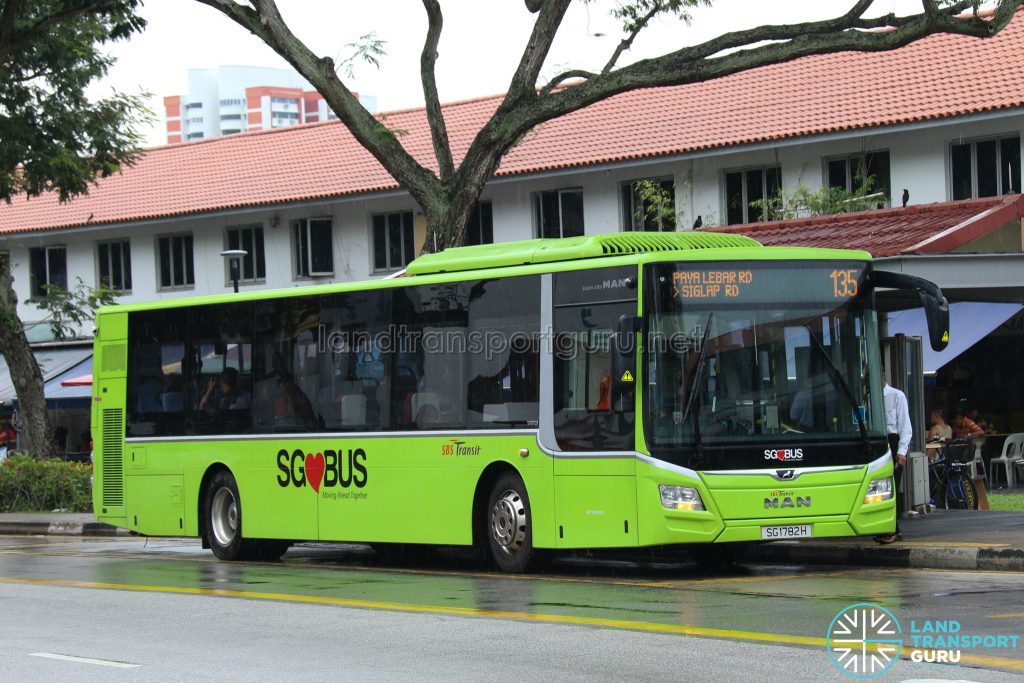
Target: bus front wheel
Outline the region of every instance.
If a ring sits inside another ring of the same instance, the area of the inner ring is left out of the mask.
[[[219,471],[211,480],[207,488],[205,503],[205,530],[208,543],[217,558],[229,561],[243,559],[248,555],[249,546],[242,537],[242,510],[237,485],[233,476],[227,471]]]
[[[491,490],[486,511],[486,532],[491,556],[498,568],[505,572],[512,573],[526,572],[536,567],[541,559],[541,552],[533,548],[532,526],[529,499],[524,482],[517,473],[507,472],[498,477]]]

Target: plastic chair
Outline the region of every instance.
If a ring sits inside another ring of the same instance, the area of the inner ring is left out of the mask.
[[[1002,453],[1000,457],[993,457],[989,463],[992,469],[990,482],[993,489],[995,486],[995,479],[1001,465],[1005,474],[1008,488],[1013,488],[1015,484],[1015,478],[1013,468],[1014,462],[1024,456],[1024,433],[1016,433],[1008,436],[1005,440]]]
[[[974,440],[974,457],[970,464],[970,472],[972,478],[982,477],[988,480],[988,473],[982,455],[982,447],[984,443],[984,438]],[[978,471],[982,473],[980,476]]]

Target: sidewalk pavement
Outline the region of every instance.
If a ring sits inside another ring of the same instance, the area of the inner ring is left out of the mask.
[[[750,560],[781,564],[822,564],[927,568],[939,569],[1024,571],[1024,512],[1000,511],[940,510],[914,518],[900,519],[899,524],[904,540],[890,545],[879,545],[870,537],[800,541],[779,541],[755,547],[746,557]]]
[[[2,513],[0,517],[0,535],[39,535],[100,536],[128,536],[129,532],[104,523],[98,522],[92,513]]]
[[[870,537],[800,541],[778,541],[754,547],[746,556],[746,560],[773,564],[913,567],[938,569],[1024,571],[1024,512],[991,511],[937,510],[929,514],[899,521],[904,540],[890,545],[879,545]],[[91,513],[0,513],[0,534],[115,536],[127,536],[129,532],[97,521]]]

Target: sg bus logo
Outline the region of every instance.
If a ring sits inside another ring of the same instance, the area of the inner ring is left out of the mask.
[[[306,453],[301,450],[288,451],[282,448],[277,455],[277,466],[281,473],[277,475],[277,482],[283,488],[290,486],[303,487],[307,484],[318,494],[321,487],[329,488],[338,486],[345,488],[352,486],[362,488],[367,484],[366,453],[362,448],[347,449],[347,454],[343,451],[327,450],[315,453]]]

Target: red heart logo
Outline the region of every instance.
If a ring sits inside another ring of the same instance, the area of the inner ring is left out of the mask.
[[[777,453],[776,457],[781,461],[785,461],[785,451],[781,450],[780,449]]]
[[[305,460],[305,473],[311,487],[318,493],[325,470],[325,459],[322,453],[307,454]]]

